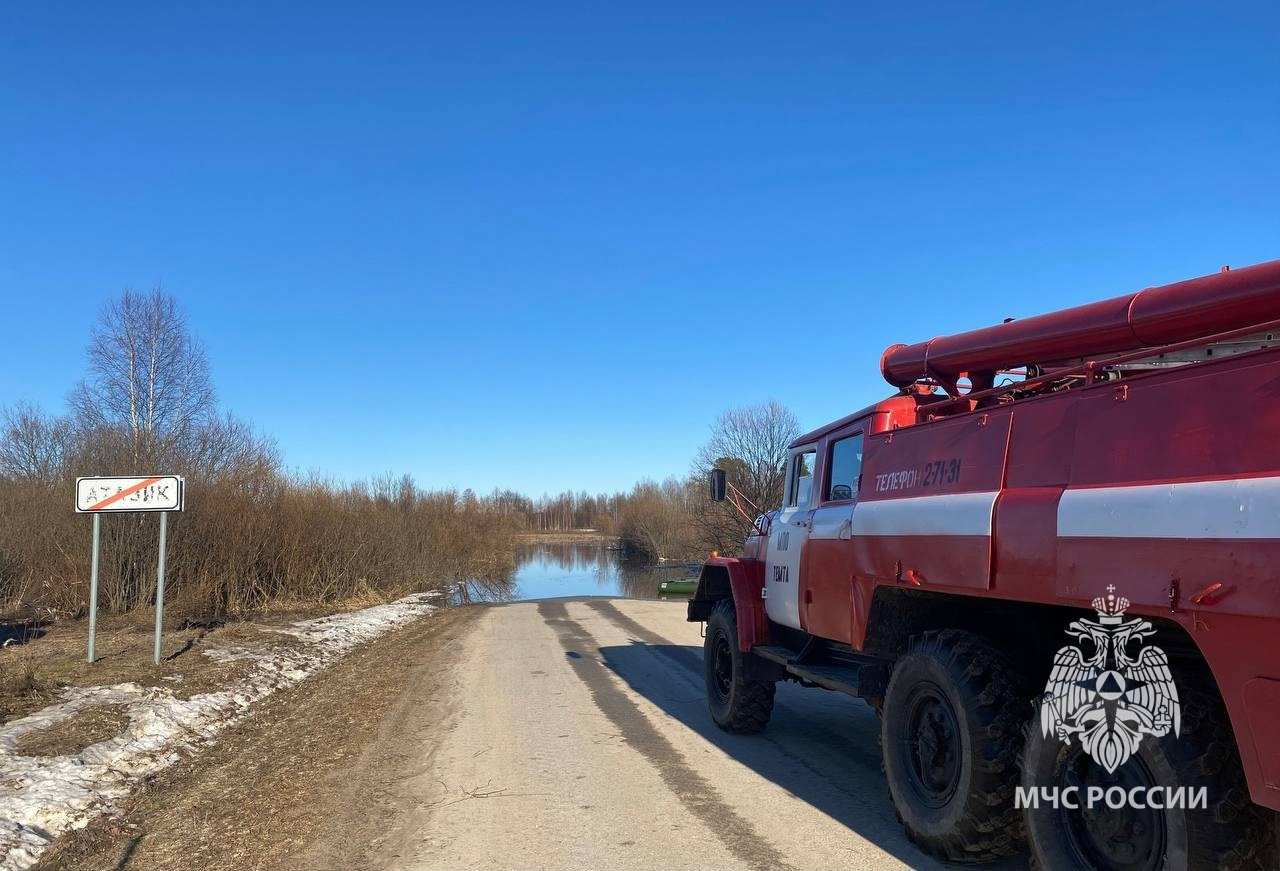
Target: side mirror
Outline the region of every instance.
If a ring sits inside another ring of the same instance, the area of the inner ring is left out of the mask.
[[[727,484],[727,477],[725,469],[713,468],[710,473],[710,497],[713,502],[722,502],[726,500]]]

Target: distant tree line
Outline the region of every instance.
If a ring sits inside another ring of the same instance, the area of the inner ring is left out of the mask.
[[[546,495],[536,499],[509,489],[498,489],[487,498],[496,508],[520,518],[526,530],[531,532],[610,531],[624,496],[620,494],[603,494],[591,495],[584,491],[565,491],[554,496]]]

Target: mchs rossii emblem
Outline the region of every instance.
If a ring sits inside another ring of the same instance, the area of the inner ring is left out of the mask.
[[[1093,599],[1097,620],[1077,619],[1065,631],[1078,642],[1058,649],[1040,708],[1043,735],[1054,735],[1067,743],[1075,735],[1088,755],[1112,774],[1137,751],[1143,736],[1163,737],[1172,730],[1176,737],[1180,732],[1180,710],[1177,689],[1171,676],[1167,654],[1145,640],[1156,632],[1150,622],[1137,616],[1126,620],[1124,614],[1130,603],[1126,598],[1114,596],[1115,585],[1107,587],[1107,596]]]

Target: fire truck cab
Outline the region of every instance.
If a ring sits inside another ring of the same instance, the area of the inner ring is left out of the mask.
[[[1280,265],[1278,261],[1137,292],[1085,306],[886,350],[880,366],[895,395],[800,437],[790,447],[780,507],[756,518],[739,556],[708,559],[689,607],[689,620],[707,622],[704,655],[709,708],[715,723],[732,732],[755,732],[767,725],[778,680],[787,680],[861,697],[879,713],[888,794],[911,839],[929,853],[954,861],[991,860],[1028,850],[1041,868],[1274,868],[1280,791],[1280,341]],[[712,496],[734,498],[733,483],[717,471]]]

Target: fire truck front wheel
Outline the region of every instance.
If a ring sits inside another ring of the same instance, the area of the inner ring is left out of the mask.
[[[774,703],[775,682],[748,678],[746,656],[739,648],[734,603],[729,599],[722,599],[717,603],[707,623],[704,645],[704,667],[709,709],[715,723],[726,731],[738,733],[753,733],[762,731],[770,719]]]
[[[1024,723],[1032,713],[1017,671],[1007,658],[981,637],[954,629],[917,635],[895,665],[886,691],[881,726],[881,750],[891,798],[910,839],[927,852],[950,861],[987,861],[1021,851],[1022,827],[1014,800]]]

